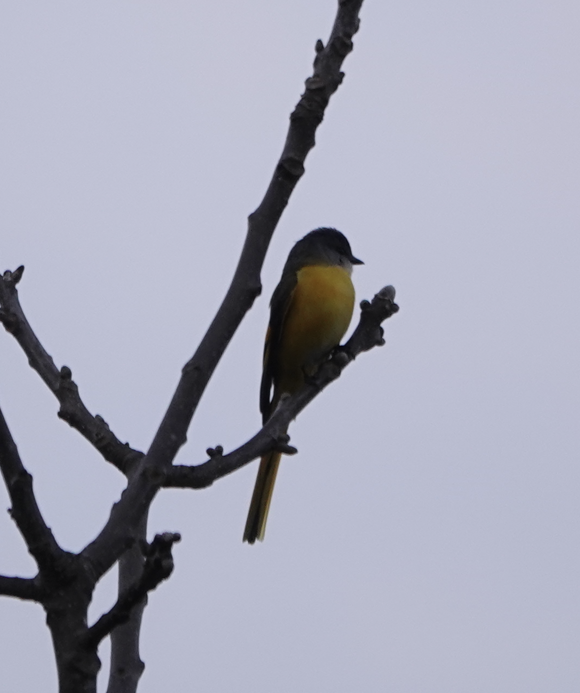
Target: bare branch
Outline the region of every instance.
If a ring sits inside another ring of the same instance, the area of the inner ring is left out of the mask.
[[[13,272],[6,271],[0,279],[0,321],[15,338],[28,358],[30,365],[39,375],[60,403],[59,417],[82,434],[103,456],[110,463],[126,474],[143,454],[120,442],[112,432],[107,424],[99,415],[93,416],[84,405],[80,397],[77,386],[72,379],[71,370],[65,366],[59,371],[52,358],[46,351],[32,329],[21,307],[16,287],[22,276],[25,267],[21,266]]]
[[[15,443],[0,409],[0,470],[3,476],[12,503],[11,516],[24,538],[29,551],[36,561],[40,570],[54,571],[57,565],[61,563],[65,553],[58,545],[51,531],[46,524],[41,514],[34,495],[32,484],[32,477],[23,466]]]
[[[317,374],[295,395],[282,401],[271,418],[255,436],[235,451],[223,456],[221,446],[207,450],[210,460],[200,465],[194,466],[177,465],[168,470],[164,486],[180,488],[203,488],[209,486],[216,480],[235,471],[248,463],[272,450],[276,449],[287,454],[292,454],[297,451],[288,444],[288,437],[285,432],[289,424],[327,385],[340,376],[341,372],[357,355],[374,347],[384,345],[382,322],[397,312],[400,308],[394,303],[395,289],[391,286],[387,286],[377,293],[371,302],[365,301],[361,302],[361,312],[359,324],[346,344],[335,351],[330,359],[322,365]]]
[[[145,665],[141,658],[139,638],[142,621],[147,599],[143,600],[132,608],[128,621],[114,628],[110,635],[111,649],[109,679],[107,687],[107,693],[136,693]],[[139,531],[139,540],[127,551],[123,553],[118,562],[118,595],[123,594],[139,580],[142,574],[145,560],[142,547],[146,541],[146,533],[148,518],[148,512],[140,520]]]
[[[24,600],[37,601],[41,601],[41,591],[38,587],[35,579],[23,578],[18,577],[0,576],[0,595],[18,598]]]
[[[267,191],[259,207],[249,216],[247,236],[235,274],[225,298],[194,356],[184,367],[180,381],[164,418],[147,455],[155,466],[168,468],[186,439],[187,430],[200,399],[221,357],[243,318],[261,291],[260,273],[272,235],[294,188],[303,174],[306,156],[315,144],[315,132],[322,120],[330,98],[345,77],[340,69],[345,58],[353,48],[352,39],[359,26],[359,13],[363,0],[340,0],[332,32],[326,48],[319,39],[316,46],[313,75],[306,80],[306,89],[291,116],[286,142]]]
[[[146,558],[141,576],[134,585],[121,594],[117,602],[108,613],[104,614],[87,632],[85,643],[87,647],[94,647],[116,627],[128,620],[134,607],[145,599],[148,593],[156,588],[160,583],[171,575],[174,565],[172,554],[173,544],[180,541],[181,537],[176,533],[165,533],[160,535],[156,535],[152,543],[146,546]]]
[[[94,541],[85,547],[79,556],[91,565],[91,571],[97,580],[108,571],[119,557],[137,541],[143,538],[140,529],[140,520],[147,512],[156,494],[163,484],[166,473],[151,469],[144,458],[130,480],[119,501],[113,505],[109,518],[104,527]]]

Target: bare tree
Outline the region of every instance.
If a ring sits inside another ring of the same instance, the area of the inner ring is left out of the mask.
[[[341,64],[352,49],[352,38],[358,28],[362,0],[340,0],[328,44],[317,41],[313,75],[306,80],[306,89],[291,116],[287,139],[261,205],[249,216],[245,243],[227,295],[193,357],[183,367],[181,378],[161,424],[146,454],[120,442],[102,417],[92,415],[83,403],[69,367],[57,368],[30,325],[20,304],[17,289],[24,267],[5,272],[0,281],[0,322],[17,340],[28,361],[60,403],[58,415],[87,439],[128,480],[120,500],[113,505],[108,521],[94,541],[77,554],[62,549],[43,518],[35,498],[31,475],[27,472],[5,420],[0,410],[0,466],[11,502],[11,515],[39,569],[34,579],[0,576],[0,594],[40,603],[45,610],[54,646],[61,693],[94,693],[100,664],[97,652],[102,639],[111,634],[112,646],[109,693],[134,692],[144,667],[139,655],[139,630],[148,592],[155,588],[173,572],[172,545],[181,538],[176,532],[157,535],[151,543],[146,543],[147,513],[153,500],[162,487],[201,489],[271,450],[294,453],[284,432],[289,424],[359,353],[384,343],[381,322],[397,311],[392,286],[380,290],[371,302],[362,301],[359,323],[348,343],[337,349],[300,391],[283,402],[261,430],[244,445],[225,455],[221,447],[207,450],[209,460],[195,466],[173,465],[176,454],[185,441],[188,428],[209,380],[234,333],[261,290],[260,273],[272,235],[295,186],[304,171],[304,160],[315,143],[315,135],[331,96],[342,82]],[[117,603],[92,625],[88,625],[88,609],[96,584],[115,563],[119,561],[119,587]]]

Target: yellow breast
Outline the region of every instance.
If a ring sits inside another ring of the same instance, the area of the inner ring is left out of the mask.
[[[333,348],[339,344],[349,325],[353,311],[355,294],[350,275],[344,268],[337,266],[307,266],[297,272],[297,282],[286,317],[280,340],[277,367],[278,380],[276,389],[280,392],[294,392],[302,385],[305,373],[312,373]]]

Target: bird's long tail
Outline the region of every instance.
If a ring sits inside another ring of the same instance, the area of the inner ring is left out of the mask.
[[[250,544],[254,544],[257,539],[263,542],[270,503],[282,453],[276,452],[271,452],[261,458],[259,469],[248,514],[243,537],[243,541],[247,541]]]

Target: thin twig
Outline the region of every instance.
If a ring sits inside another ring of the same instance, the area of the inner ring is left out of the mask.
[[[17,448],[1,410],[0,411],[0,470],[3,476],[10,498],[12,506],[10,513],[26,543],[29,551],[36,561],[40,570],[52,573],[60,567],[66,554],[58,545],[50,529],[44,521],[34,495],[32,484],[32,477],[25,468],[20,458]]]
[[[297,393],[281,402],[275,413],[255,436],[239,448],[224,456],[221,446],[207,451],[211,459],[197,466],[175,465],[167,473],[164,486],[178,488],[204,488],[211,485],[214,481],[233,472],[270,451],[276,449],[287,454],[292,454],[297,451],[288,444],[288,439],[285,433],[290,422],[329,384],[338,377],[347,365],[362,352],[384,344],[382,322],[400,310],[395,302],[395,289],[389,285],[377,293],[371,302],[365,301],[361,302],[361,313],[359,323],[347,343],[337,349],[329,360],[323,364],[316,375]]]
[[[31,366],[39,375],[60,403],[59,416],[84,436],[103,456],[106,460],[127,475],[132,467],[144,454],[133,449],[127,444],[123,444],[112,432],[101,416],[91,414],[82,401],[76,384],[73,380],[70,368],[63,366],[59,371],[54,362],[32,329],[21,306],[16,287],[22,276],[25,267],[21,266],[13,272],[6,271],[0,279],[0,321],[15,338],[26,355]]]
[[[180,541],[181,537],[178,533],[166,533],[156,536],[151,544],[147,546],[142,574],[136,583],[122,594],[109,612],[100,617],[96,623],[89,629],[85,637],[85,646],[94,647],[116,627],[129,619],[132,609],[146,598],[147,594],[154,589],[171,575],[174,565],[172,553],[173,544]]]

